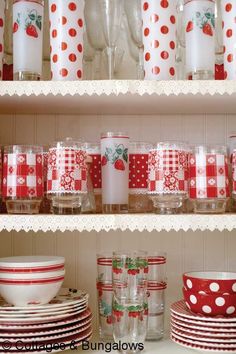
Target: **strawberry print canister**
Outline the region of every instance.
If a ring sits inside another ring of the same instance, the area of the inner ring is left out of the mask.
[[[188,168],[189,148],[185,143],[163,142],[164,143],[159,143],[149,152],[148,169],[149,167],[148,178],[148,192],[149,196],[153,202],[154,206],[156,212],[167,214],[178,213],[182,210],[183,202],[188,198],[188,183],[189,179]]]
[[[194,205],[194,211],[197,213],[221,213],[225,212],[226,204],[230,194],[229,176],[228,169],[228,159],[226,151],[226,147],[216,147],[196,146],[194,152],[190,154],[189,165],[189,171],[190,175],[189,192],[190,197]]]
[[[73,140],[68,137],[65,141],[57,142],[49,148],[48,159],[47,188],[47,197],[52,200],[52,209],[55,214],[77,214],[81,212],[81,207],[83,198],[87,193],[87,177],[86,152],[84,144]]]
[[[83,52],[84,14],[84,0],[49,0],[50,35],[51,59],[51,74],[52,80],[81,80],[83,75],[83,67],[82,63],[83,59]]]
[[[221,0],[222,24],[223,37],[224,51],[224,78],[227,80],[236,80],[236,0]]]
[[[42,73],[43,38],[44,5],[44,0],[13,0],[13,58],[14,80],[40,80]]]
[[[159,1],[155,0],[142,0],[142,10],[143,32],[144,56],[144,60],[145,80],[168,80],[175,79],[176,71],[176,63],[175,59],[176,55],[176,32],[177,4],[177,0],[163,0]]]
[[[129,212],[134,213],[143,212],[143,213],[152,211],[152,203],[149,198],[147,194],[148,188],[148,159],[149,151],[153,148],[152,144],[144,142],[130,142],[129,147]]]
[[[128,197],[129,175],[129,138],[128,134],[117,132],[110,132],[101,134],[101,155],[102,177],[102,195],[103,213],[120,213],[128,211]]]
[[[186,77],[195,80],[207,80],[214,79],[215,73],[215,0],[184,0],[184,24],[186,48]]]
[[[4,147],[3,170],[3,180],[2,189],[3,197],[6,203],[8,213],[27,214],[38,214],[44,191],[43,180],[43,147],[37,146],[33,146],[14,145]]]

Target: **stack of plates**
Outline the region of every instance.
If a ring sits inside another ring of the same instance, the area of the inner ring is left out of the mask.
[[[171,306],[171,339],[182,346],[203,351],[234,353],[236,352],[236,317],[210,317],[196,314],[191,312],[186,306],[184,300],[182,300],[175,303]]]
[[[7,352],[12,354],[17,352],[24,351],[35,353],[46,353],[48,347],[52,348],[50,352],[55,352],[71,348],[71,343],[73,343],[74,347],[82,344],[82,341],[86,341],[90,339],[92,334],[91,322],[92,316],[90,309],[88,307],[88,294],[79,290],[63,288],[59,293],[50,303],[38,306],[17,307],[7,304],[4,300],[0,299],[0,352],[4,352],[4,343],[8,343]]]

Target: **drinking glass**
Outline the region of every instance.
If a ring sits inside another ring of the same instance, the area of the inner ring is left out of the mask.
[[[87,178],[87,193],[84,194],[82,202],[81,211],[83,213],[95,213],[96,211],[96,205],[94,192],[92,179],[91,178],[91,172],[93,161],[92,157],[88,155],[86,157]]]
[[[95,49],[94,70],[94,79],[102,79],[102,70],[101,72],[102,64],[102,53],[106,46],[103,30],[102,17],[100,5],[99,0],[86,0],[84,12],[86,24],[86,28],[88,40],[91,46]]]
[[[148,259],[148,282],[153,282],[153,281],[160,284],[166,284],[167,279],[166,278],[166,253],[162,252],[149,252]]]
[[[83,75],[84,80],[93,80],[94,74],[94,68],[93,63],[94,65],[95,51],[94,49],[90,44],[88,40],[87,33],[86,31],[84,34],[84,57],[83,55],[84,77]]]
[[[229,191],[229,184],[228,161],[226,150],[226,147],[222,146],[222,147],[217,146],[213,147],[201,146],[196,146],[193,153],[190,155],[189,168],[190,177],[189,192],[190,197],[193,202],[195,213],[221,213],[225,212],[226,206],[230,192]]]
[[[115,54],[115,49],[117,42],[121,29],[121,25],[123,6],[123,0],[99,0],[101,8],[102,18],[103,30],[106,43],[107,47],[108,47],[109,65],[108,64],[109,79],[113,79],[114,75],[114,66],[115,62],[114,58]]]
[[[143,80],[144,76],[143,59],[143,49],[142,28],[142,20],[141,5],[141,1],[139,0],[125,0],[124,2],[124,6],[128,24],[129,31],[131,36],[131,39],[135,45],[138,49],[139,54],[138,55],[138,64],[139,68],[137,70],[138,77],[136,78],[139,80]]]
[[[128,158],[129,138],[126,133],[114,132],[110,132],[101,134],[101,154],[102,176],[102,193],[103,213],[120,213],[128,211],[128,185],[129,165]]]
[[[98,254],[97,255],[97,278],[98,282],[103,283],[112,283],[112,252],[108,252],[104,253],[105,252]]]
[[[120,68],[122,64],[124,54],[124,50],[120,48],[116,47],[115,46],[114,57],[114,77],[118,73]],[[105,48],[103,52],[103,63],[107,71],[107,77],[109,74],[108,70],[109,66],[108,64],[109,62],[109,49],[107,48]]]
[[[153,202],[156,213],[157,212],[166,214],[179,213],[182,209],[184,201],[188,196],[188,188],[189,174],[188,167],[189,153],[190,151],[188,147],[185,143],[177,142],[163,142],[157,144],[155,148],[150,151],[149,157],[148,194]]]
[[[97,295],[98,299],[99,321],[99,332],[101,340],[112,340],[113,338],[113,334],[112,313],[112,307],[113,291],[113,287],[111,282],[97,282]]]
[[[40,212],[43,213],[50,213],[51,211],[51,206],[50,201],[47,197],[47,182],[48,164],[48,152],[49,148],[48,146],[44,146],[43,149],[43,177],[44,193],[43,200],[41,204]]]
[[[39,146],[21,145],[13,145],[4,147],[3,172],[3,186],[2,190],[4,199],[6,203],[8,213],[15,214],[38,214],[43,195],[43,147]]]
[[[81,205],[84,197],[87,192],[87,177],[86,154],[85,146],[81,142],[75,141],[68,137],[66,140],[57,142],[51,145],[49,149],[47,184],[47,197],[52,200],[52,209],[55,214],[76,214],[81,212]]]
[[[5,0],[2,0],[0,3],[0,80],[2,80],[3,74],[3,64],[4,46],[4,38],[5,20]]]
[[[13,57],[14,79],[17,80],[40,80],[42,73],[43,38],[43,27],[44,5],[44,0],[13,0]]]

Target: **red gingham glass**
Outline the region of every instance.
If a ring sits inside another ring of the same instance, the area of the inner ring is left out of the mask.
[[[188,167],[189,149],[187,145],[183,143],[173,142],[162,142],[164,143],[159,143],[149,152],[148,169],[148,193],[153,202],[154,206],[156,212],[169,214],[181,212],[184,200],[188,197]]]
[[[226,147],[216,147],[196,146],[194,152],[190,155],[189,166],[190,179],[189,190],[190,197],[194,204],[194,211],[197,213],[225,213],[226,203],[230,194],[228,164],[228,158],[226,152]]]
[[[14,145],[4,147],[3,172],[3,186],[2,191],[4,199],[5,199],[8,213],[20,213],[31,214],[38,213],[40,205],[42,200],[43,194],[43,148],[39,146],[32,146]]]
[[[49,148],[47,182],[47,196],[52,199],[52,209],[55,214],[71,214],[80,213],[83,196],[87,193],[87,172],[86,159],[87,157],[84,144],[73,140],[68,137],[65,141],[57,142]]]

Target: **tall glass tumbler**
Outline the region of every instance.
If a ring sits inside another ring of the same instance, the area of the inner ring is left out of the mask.
[[[129,173],[129,158],[128,154],[129,144],[129,137],[124,133],[109,132],[101,135],[101,154],[102,176],[102,193],[103,213],[120,213],[128,211],[128,195]]]
[[[52,209],[55,214],[77,214],[81,212],[81,205],[84,197],[87,192],[87,177],[86,154],[85,148],[83,144],[77,141],[74,141],[69,138],[64,141],[54,143],[49,149],[47,183],[47,197],[52,200]]]
[[[227,202],[229,197],[230,191],[228,167],[228,159],[226,151],[226,147],[216,147],[196,146],[194,152],[190,155],[189,168],[190,177],[189,192],[190,197],[194,205],[194,211],[197,213],[221,213],[225,212]]]
[[[144,51],[144,60],[145,80],[168,80],[175,79],[176,69],[175,56],[176,58],[176,34],[177,2],[176,0],[166,1],[149,0],[149,1],[142,0],[143,37]]]
[[[5,0],[2,0],[0,3],[0,80],[2,80],[3,74],[3,63],[4,45],[4,37],[5,19]]]
[[[84,0],[75,0],[71,1],[59,0],[49,0],[50,33],[51,55],[51,72],[52,80],[80,80],[83,76],[83,42],[84,20]]]
[[[215,0],[184,0],[184,21],[186,45],[186,76],[190,77],[194,80],[207,80],[214,79],[215,73]]]
[[[40,80],[42,73],[43,38],[44,3],[44,0],[13,0],[13,60],[14,80]]]
[[[223,33],[224,53],[224,78],[228,80],[236,80],[236,19],[235,21],[236,15],[236,0],[221,0],[222,22]]]
[[[105,283],[101,282],[97,282],[97,295],[98,299],[99,321],[99,330],[100,338],[103,340],[112,340],[113,338],[113,334],[112,313],[112,306],[113,292],[113,288],[112,283],[106,282]]]
[[[2,190],[4,199],[5,199],[8,213],[15,214],[38,214],[43,195],[43,149],[41,146],[14,145],[4,147],[3,174],[3,186]]]

